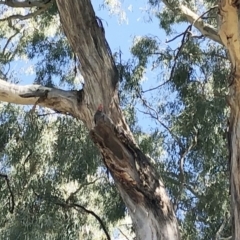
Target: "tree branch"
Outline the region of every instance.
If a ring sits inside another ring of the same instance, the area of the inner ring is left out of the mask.
[[[197,189],[194,188],[196,187],[193,187],[191,183],[184,183],[184,187],[194,195],[195,197],[200,198],[203,194],[203,192],[201,192]],[[166,172],[166,176],[164,176],[170,180],[168,181],[172,181],[174,184],[179,185],[179,175],[175,173],[171,172]]]
[[[39,198],[41,198],[54,204],[60,206],[64,208],[73,208],[78,211],[79,211],[79,208],[86,212],[86,213],[90,214],[95,217],[100,224],[104,232],[105,233],[108,240],[112,240],[111,239],[106,227],[105,226],[102,219],[94,212],[90,210],[89,210],[83,206],[79,204],[75,203],[68,203],[64,201],[53,195],[50,196],[52,197],[45,198],[39,194],[34,191],[34,188],[33,190],[34,194]]]
[[[218,34],[218,31],[211,25],[203,22],[202,17],[197,14],[184,5],[180,4],[176,7],[174,7],[170,4],[169,4],[167,0],[163,0],[163,3],[170,9],[175,13],[179,15],[179,14],[184,15],[188,22],[189,22],[201,32],[202,34],[203,35],[220,44],[223,45],[223,43],[220,38]],[[210,11],[212,9],[211,7]],[[208,9],[207,13],[209,11]],[[206,13],[207,12],[203,13],[206,14]]]
[[[101,218],[94,212],[90,210],[89,210],[82,206],[78,204],[72,204],[72,207],[73,205],[75,209],[78,208],[82,209],[83,210],[87,213],[90,214],[95,217],[100,224],[108,240],[111,240],[110,236]]]
[[[50,7],[51,3],[50,1],[48,4],[44,4],[43,7],[41,7],[37,10],[31,13],[24,15],[18,14],[9,16],[5,18],[1,19],[0,18],[0,22],[3,21],[9,20],[8,21],[19,19],[17,20],[24,20],[35,17],[36,16],[40,14]]]
[[[73,208],[78,211],[80,210],[78,209],[80,209],[89,214],[95,217],[101,226],[108,240],[112,240],[111,239],[106,227],[105,226],[102,219],[94,212],[91,210],[89,210],[83,206],[79,204],[74,203],[72,204],[68,204],[64,202],[52,202],[55,204],[60,206],[64,208]]]
[[[55,88],[44,87],[40,85],[31,85],[19,86],[15,84],[10,83],[0,79],[0,101],[24,105],[37,105],[50,108],[61,113],[69,114],[80,119],[84,118],[79,110],[86,111],[86,106],[83,102],[84,97],[84,93],[83,89],[81,90],[73,90],[67,91]]]
[[[155,90],[161,87],[171,81],[176,67],[178,57],[179,57],[182,50],[185,44],[189,39],[189,37],[188,36],[192,27],[192,25],[189,25],[184,32],[178,35],[174,38],[166,42],[168,43],[175,40],[177,38],[181,36],[183,36],[181,41],[181,45],[177,48],[177,52],[175,56],[174,57],[173,61],[173,65],[171,69],[170,75],[168,80],[161,84],[156,87],[143,91],[141,92],[144,93],[150,91]]]
[[[182,148],[184,147],[180,140],[180,139],[167,125],[160,120],[159,115],[155,109],[150,106],[149,105],[145,99],[143,99],[143,97],[139,95],[138,97],[139,97],[145,107],[147,108],[148,112],[143,111],[139,109],[137,110],[140,112],[144,114],[148,115],[152,118],[156,120],[162,127],[168,131],[173,138],[174,139],[176,140],[179,145],[180,148]]]
[[[0,173],[0,177],[4,178],[6,182],[7,186],[8,189],[10,194],[9,203],[9,212],[12,213],[13,213],[15,205],[14,195],[11,188],[10,183],[8,176],[8,175]]]
[[[4,1],[0,1],[0,5],[4,5],[15,8],[24,8],[28,7],[26,8],[39,7],[43,7],[47,4],[51,2],[53,2],[53,0],[38,0],[24,1],[10,0],[6,0]]]
[[[124,237],[128,240],[129,240],[129,239],[125,233],[124,235],[124,232],[119,228],[117,228]]]
[[[182,191],[183,191],[184,187],[186,187],[185,181],[184,164],[185,158],[187,155],[192,149],[192,148],[196,146],[197,142],[197,137],[198,133],[196,130],[196,134],[192,140],[190,145],[185,149],[181,149],[180,151],[181,151],[179,162],[179,177],[180,185],[179,189],[178,194],[174,202],[174,208],[176,212],[178,204],[178,203],[180,199]]]
[[[230,220],[229,216],[225,216],[225,217],[217,232],[216,233],[215,240],[219,240],[224,239],[226,238],[221,238],[221,234],[224,229],[226,225],[229,221]]]
[[[7,47],[11,41],[19,32],[19,30],[17,33],[17,30],[14,34],[9,37],[4,47],[3,48],[2,53],[3,57],[5,54],[5,50],[6,52]]]
[[[69,202],[74,196],[75,195],[79,192],[82,188],[87,186],[93,184],[100,179],[104,178],[102,177],[100,177],[93,180],[93,181],[81,184],[79,188],[73,192],[71,193],[70,194],[68,198],[67,197],[66,202]]]

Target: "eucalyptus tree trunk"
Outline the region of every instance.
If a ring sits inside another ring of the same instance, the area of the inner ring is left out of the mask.
[[[98,147],[103,157],[103,160],[110,172],[131,216],[136,234],[138,240],[155,240],[163,239],[176,240],[180,238],[177,220],[170,200],[167,194],[163,183],[154,168],[150,159],[142,153],[136,144],[119,106],[118,93],[118,73],[116,68],[109,48],[104,35],[104,30],[99,20],[95,15],[90,0],[56,0],[63,29],[75,54],[76,54],[80,62],[80,71],[84,78],[85,82],[84,88],[79,91],[66,91],[58,89],[44,87],[37,85],[19,86],[0,80],[0,100],[20,104],[29,104],[38,105],[51,108],[62,113],[67,113],[83,121],[90,132],[91,137]],[[102,117],[96,118],[96,125],[94,122],[94,115],[99,104],[103,104],[105,113]]]
[[[79,1],[71,0],[57,0],[61,21],[65,33],[70,43],[80,62],[81,68],[81,72],[85,80],[84,93],[84,97],[79,104],[82,117],[80,118],[84,121],[91,132],[92,138],[97,145],[101,152],[105,163],[112,175],[116,185],[125,203],[132,218],[136,233],[138,239],[146,240],[147,239],[179,239],[178,224],[173,209],[172,205],[162,182],[157,175],[149,159],[140,150],[135,143],[129,128],[126,123],[119,106],[117,91],[118,81],[118,74],[112,58],[111,53],[104,35],[104,30],[98,19],[95,15],[93,9],[89,0],[83,0]],[[108,117],[99,120],[93,130],[93,116],[100,102],[104,106]]]
[[[229,53],[230,58],[232,65],[232,71],[231,75],[229,79],[229,91],[228,102],[230,106],[231,111],[230,115],[229,134],[230,166],[230,173],[231,195],[232,219],[232,239],[236,240],[240,239],[240,33],[239,10],[239,3],[230,0],[228,1],[222,0],[219,5],[220,27],[219,34],[223,43],[227,49]]]

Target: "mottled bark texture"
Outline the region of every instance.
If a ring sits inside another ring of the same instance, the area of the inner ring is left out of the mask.
[[[118,93],[118,73],[116,68],[101,25],[93,10],[90,0],[56,0],[63,29],[75,54],[76,54],[80,62],[80,69],[85,81],[84,88],[79,91],[68,91],[52,88],[47,88],[37,85],[19,86],[12,84],[0,79],[0,100],[20,104],[29,104],[38,105],[51,108],[59,112],[66,113],[83,121],[90,132],[91,137],[98,147],[103,157],[103,161],[108,168],[123,199],[131,215],[136,234],[138,240],[155,240],[164,239],[175,240],[180,239],[177,220],[170,200],[167,194],[164,186],[153,166],[150,159],[143,154],[136,144],[119,106]]]
[[[230,142],[229,146],[230,154],[230,173],[231,195],[232,217],[232,239],[236,240],[240,238],[240,39],[239,8],[239,2],[230,0],[222,0],[219,4],[219,15],[220,25],[219,34],[223,43],[227,49],[229,53],[230,58],[232,65],[232,71],[231,75],[229,79],[229,91],[228,102],[231,108],[229,132]]]
[[[85,80],[84,93],[84,98],[81,104],[84,112],[82,120],[84,121],[91,132],[91,136],[102,154],[105,163],[114,178],[117,187],[131,215],[138,239],[180,239],[179,234],[178,225],[172,205],[162,182],[153,167],[150,161],[135,144],[133,137],[127,125],[120,109],[117,92],[118,74],[102,29],[98,22],[89,0],[73,1],[75,0],[57,0],[60,17],[65,33],[74,51],[78,57],[81,65],[81,72]],[[96,126],[92,129],[93,117],[99,103],[103,104],[105,113],[107,117],[97,119]]]

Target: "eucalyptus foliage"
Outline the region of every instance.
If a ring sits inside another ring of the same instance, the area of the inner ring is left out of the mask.
[[[141,149],[152,158],[163,179],[174,205],[181,228],[182,239],[213,239],[224,222],[224,227],[221,235],[227,238],[230,234],[229,213],[228,155],[226,146],[227,108],[225,99],[229,66],[224,49],[219,45],[208,40],[197,32],[193,32],[193,27],[187,25],[185,19],[159,4],[159,1],[148,1],[149,7],[157,13],[155,17],[159,20],[159,27],[165,30],[167,37],[172,40],[164,46],[157,36],[147,35],[135,38],[131,50],[132,58],[123,60],[117,55],[115,61],[120,73],[120,99],[126,117]],[[102,222],[115,238],[121,235],[122,230],[131,240],[132,230],[127,211],[115,188],[113,181],[102,163],[102,157],[93,145],[83,124],[72,118],[49,110],[37,109],[1,104],[0,109],[0,193],[0,235],[7,239],[98,239],[105,237],[100,222],[91,214],[73,204],[78,204],[100,216]],[[81,82],[78,71],[78,63],[64,35],[55,3],[51,8],[39,16],[23,21],[0,21],[0,74],[10,81],[20,81],[30,70],[34,72],[35,82],[46,86],[57,86],[64,84],[71,88],[78,89]],[[150,68],[157,77],[153,80],[154,89],[143,89],[142,79]],[[30,68],[24,70],[21,77],[12,67],[25,59]],[[115,8],[119,6],[112,1],[104,1],[112,13],[123,13]],[[217,25],[214,19],[217,13],[214,9],[207,14],[206,22]],[[144,129],[139,119],[144,117],[153,124],[150,129]],[[1,12],[8,16],[14,14],[13,10],[2,8]],[[208,9],[213,2],[205,0],[201,9]],[[176,38],[181,32],[177,31],[180,24],[187,30]],[[186,1],[190,7],[197,8],[194,1]]]

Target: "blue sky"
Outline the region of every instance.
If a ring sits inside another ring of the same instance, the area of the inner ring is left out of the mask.
[[[100,7],[99,1],[93,0],[92,2],[96,15],[101,18],[105,29],[105,35],[108,42],[113,53],[121,50],[122,54],[122,59],[127,60],[131,58],[130,48],[132,47],[134,37],[139,36],[151,35],[159,37],[164,44],[166,37],[165,32],[159,28],[159,23],[156,17],[151,13],[146,12],[147,6],[146,1],[133,0],[127,3],[127,1],[122,1],[122,9],[126,14],[127,21],[121,21],[121,17],[118,15],[111,14],[107,8]],[[143,84],[147,87],[151,84],[148,80]]]
[[[134,37],[139,36],[155,36],[159,38],[161,42],[161,48],[167,47],[166,40],[167,38],[164,31],[159,26],[159,22],[154,13],[150,10],[146,0],[132,0],[130,1],[122,0],[120,8],[126,15],[126,19],[122,21],[120,14],[111,14],[109,8],[101,5],[104,1],[92,0],[92,2],[96,15],[101,19],[105,29],[105,35],[108,42],[113,53],[121,50],[122,54],[122,60],[125,61],[132,58],[130,51],[131,45],[132,47]],[[22,58],[20,61],[16,61],[11,64],[11,69],[15,70],[18,77],[22,70],[25,76],[22,79],[21,84],[32,84],[34,80],[35,76],[34,72],[30,73],[26,75],[26,69],[32,64],[33,60],[25,62]],[[157,85],[165,80],[161,80],[161,75],[157,78],[159,72],[156,68],[153,72],[148,69],[146,72],[146,80],[142,84],[144,90],[157,86]],[[141,124],[144,128],[145,131],[150,128],[155,128],[156,126],[148,117],[138,112],[138,118],[141,119]],[[181,39],[179,39],[171,43],[171,47],[176,48]],[[157,91],[146,93],[145,97],[149,98],[157,93]],[[185,29],[178,26],[178,31],[181,32]],[[167,101],[166,97],[161,97]],[[173,97],[172,93],[169,94]],[[140,108],[139,104],[137,107]],[[64,88],[64,86],[59,86]],[[169,95],[167,95],[168,99]]]
[[[93,0],[92,2],[96,15],[102,19],[103,24],[105,28],[105,32],[106,38],[113,52],[118,51],[120,48],[124,55],[122,56],[126,59],[131,57],[130,52],[130,47],[132,46],[133,36],[141,36],[150,34],[160,36],[164,41],[165,35],[164,31],[160,30],[158,22],[155,16],[151,15],[144,11],[147,5],[145,1],[133,0],[128,3],[126,1],[122,1],[122,10],[126,13],[127,21],[121,21],[121,17],[117,15],[111,14],[107,8],[100,7],[99,1]],[[149,21],[150,16],[152,17],[152,21]]]
[[[132,46],[134,37],[139,36],[143,36],[147,35],[156,36],[165,44],[166,37],[165,32],[159,28],[159,24],[158,20],[154,15],[154,13],[150,13],[146,11],[148,6],[146,1],[133,0],[129,2],[125,1],[121,1],[122,5],[121,6],[122,11],[126,14],[126,19],[121,22],[121,15],[115,14],[111,14],[109,9],[106,7],[101,7],[98,0],[93,0],[92,2],[96,15],[101,19],[105,29],[105,36],[113,53],[121,50],[123,62],[128,60],[132,58],[130,50],[131,46]],[[151,128],[156,126],[148,117],[138,112],[137,115],[138,119],[141,119],[140,124],[144,131],[148,131],[150,127]],[[157,84],[154,72],[146,71],[146,76],[148,80],[143,82],[143,89],[148,89],[152,87],[157,85]],[[140,108],[140,105],[137,106]],[[150,95],[153,93],[149,93]]]

